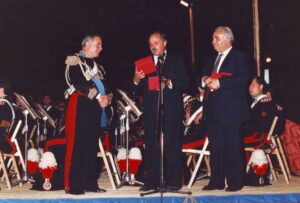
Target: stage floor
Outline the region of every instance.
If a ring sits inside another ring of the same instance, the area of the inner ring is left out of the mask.
[[[124,186],[119,189],[115,191],[111,189],[110,183],[108,179],[105,180],[106,176],[99,179],[99,187],[107,189],[107,193],[87,193],[83,195],[74,195],[66,194],[63,190],[53,191],[42,191],[30,190],[31,186],[30,184],[23,184],[23,186],[15,186],[10,191],[2,181],[1,185],[1,190],[0,192],[1,198],[33,198],[31,199],[38,198],[92,198],[130,198],[134,197],[136,198],[140,197],[139,186]],[[300,177],[292,176],[290,184],[286,184],[282,175],[279,175],[278,181],[272,181],[271,184],[273,185],[258,187],[253,187],[245,186],[241,191],[235,192],[225,192],[224,190],[210,191],[201,191],[202,187],[208,183],[208,179],[203,179],[198,181],[194,184],[190,190],[184,186],[181,191],[191,191],[193,196],[223,196],[236,194],[241,195],[249,195],[256,194],[254,195],[279,194],[283,194],[300,193]],[[165,193],[164,196],[184,196],[184,195],[169,193]],[[151,195],[152,196],[159,196],[159,194]]]

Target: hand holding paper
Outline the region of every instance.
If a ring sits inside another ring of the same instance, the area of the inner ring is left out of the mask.
[[[220,86],[219,79],[211,79],[210,83],[208,84],[208,88],[211,90],[216,90],[220,88]]]
[[[142,71],[138,71],[136,67],[134,78],[134,81],[137,85],[141,80],[142,79],[145,77],[145,73]]]
[[[219,79],[225,77],[231,77],[232,75],[232,73],[225,72],[221,72],[217,73],[218,72],[213,72],[210,77],[206,78],[204,82],[206,83],[208,87],[211,91],[216,90],[220,88],[220,84]]]
[[[148,78],[148,89],[151,91],[158,91],[160,86],[159,85],[159,77],[157,76],[152,76]],[[167,79],[163,77],[161,80],[161,86],[162,90],[164,90],[166,86],[170,88],[171,88],[172,84],[171,86],[172,83],[170,79]]]

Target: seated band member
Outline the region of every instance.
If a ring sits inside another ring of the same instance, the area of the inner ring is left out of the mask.
[[[73,194],[84,194],[84,192],[105,192],[105,190],[98,188],[97,179],[98,179],[97,168],[97,160],[98,142],[100,135],[101,129],[107,125],[105,110],[113,97],[107,94],[104,83],[105,79],[104,76],[105,72],[102,66],[98,65],[94,60],[99,55],[102,50],[102,39],[98,36],[87,36],[82,43],[82,50],[76,55],[68,57],[66,61],[67,66],[66,71],[66,79],[69,86],[67,93],[70,97],[68,101],[66,113],[65,129],[67,142],[65,169],[65,192]]]
[[[53,105],[53,100],[51,96],[47,94],[45,95],[43,95],[41,99],[41,103],[44,109],[47,113],[53,120],[56,123],[54,124],[58,124],[60,121],[60,113],[58,109],[54,106]],[[47,138],[51,137],[56,136],[56,130],[53,126],[47,125]]]
[[[189,96],[191,95],[187,95],[183,98],[185,114],[185,119],[183,123],[185,127],[183,140],[183,144],[186,144],[194,142],[201,139],[206,135],[206,131],[205,126],[202,120],[203,112],[203,104],[195,97]]]
[[[267,96],[264,92],[265,83],[263,78],[259,77],[254,77],[249,87],[249,93],[252,98],[251,111],[251,120],[245,124],[243,128],[245,136],[249,139],[250,137],[254,138],[252,143],[246,141],[246,146],[250,147],[254,147],[259,145],[263,145],[264,139],[269,131],[275,116],[278,115],[278,110],[274,101],[272,100],[266,101],[264,100]]]
[[[13,145],[10,141],[10,139],[8,133],[13,120],[15,119],[15,113],[13,107],[9,98],[8,97],[8,93],[10,88],[9,86],[9,82],[6,80],[0,80],[0,151],[4,152],[5,153],[11,153],[13,149]]]

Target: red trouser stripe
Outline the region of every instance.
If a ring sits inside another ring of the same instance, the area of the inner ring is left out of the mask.
[[[74,144],[76,131],[76,120],[77,106],[79,93],[73,93],[71,97],[67,108],[66,115],[65,127],[66,139],[66,144],[67,144],[66,148],[65,167],[65,191],[69,193],[70,187],[70,169],[72,158]]]

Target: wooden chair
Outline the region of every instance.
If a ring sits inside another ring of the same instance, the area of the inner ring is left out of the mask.
[[[99,148],[100,150],[97,155],[98,157],[102,158],[110,180],[111,184],[113,190],[116,190],[118,185],[120,184],[120,179],[119,174],[117,171],[116,165],[113,157],[112,153],[107,150],[105,152],[101,139],[99,139]],[[106,139],[102,142],[106,144],[106,149],[109,149],[108,133],[106,133],[105,138]]]
[[[32,140],[33,138],[33,136],[37,128],[37,125],[34,125],[30,132],[29,138],[29,142],[31,146],[31,148],[36,148],[35,144],[33,143],[36,143]]]
[[[16,146],[16,151],[13,155],[14,157],[18,157],[19,160],[24,171],[25,171],[25,161],[23,155],[25,153],[22,153],[20,146],[16,137],[17,137],[19,131],[22,123],[22,120],[19,120],[16,126],[12,136],[11,138],[11,142]],[[13,154],[4,154],[4,157],[8,156],[9,157],[13,156],[11,155]]]
[[[269,162],[271,162],[270,155],[275,155],[275,156],[277,159],[280,166],[280,168],[283,174],[287,184],[289,184],[289,182],[291,179],[291,175],[288,163],[286,158],[285,153],[283,149],[281,141],[278,135],[273,135],[275,136],[271,136],[271,142],[275,149],[269,154],[267,154],[267,159],[268,157]],[[277,172],[275,175],[277,180]],[[273,166],[273,170],[275,170],[274,168]]]
[[[187,162],[187,166],[189,166],[191,162],[195,155],[199,155],[199,158],[195,162],[195,166],[193,170],[192,169],[192,174],[187,187],[190,189],[196,177],[198,171],[202,162],[203,158],[209,156],[210,154],[210,153],[207,149],[209,143],[208,138],[209,137],[205,137],[200,140],[198,140],[190,144],[183,145],[183,147],[182,152],[188,154],[189,157]],[[210,166],[207,159],[205,159],[206,163],[206,167],[207,165],[209,172],[210,170]],[[202,147],[202,149],[196,149],[200,147]]]
[[[286,183],[289,184],[291,177],[290,171],[287,162],[279,137],[275,134],[274,135],[274,130],[276,126],[278,120],[278,116],[275,116],[270,129],[265,140],[265,142],[271,143],[272,149],[270,153],[266,153],[267,158],[269,162],[270,168],[275,181],[277,181],[278,177],[270,157],[270,155],[275,155],[279,164],[281,170],[285,178]],[[246,147],[245,150],[247,152],[252,152],[256,150],[258,148],[254,147]],[[247,164],[246,172],[248,172],[248,171],[250,167],[250,163]],[[246,137],[244,140],[245,141]]]
[[[11,189],[12,185],[11,184],[10,177],[15,176],[17,177],[17,180],[21,180],[21,176],[18,165],[16,159],[16,157],[19,157],[21,162],[25,167],[23,156],[18,143],[16,139],[16,137],[18,133],[22,123],[22,120],[19,120],[16,125],[13,131],[12,138],[11,136],[11,141],[16,147],[16,152],[14,153],[2,153],[1,151],[0,160],[2,167],[1,165],[1,170],[3,170],[2,182],[4,178],[6,180],[7,188]],[[8,158],[8,160],[6,165],[6,161]],[[22,185],[21,182],[20,185]],[[11,166],[12,163],[12,168]]]

